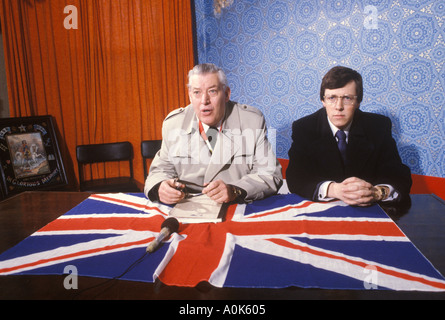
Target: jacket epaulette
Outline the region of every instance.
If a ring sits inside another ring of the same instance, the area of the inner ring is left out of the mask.
[[[168,119],[184,112],[185,108],[179,108],[177,109],[176,109],[172,111],[168,114],[164,120],[164,121]]]
[[[262,115],[262,112],[258,109],[255,107],[244,104],[239,104],[237,105],[241,108],[240,109],[251,112],[255,113],[259,115]]]

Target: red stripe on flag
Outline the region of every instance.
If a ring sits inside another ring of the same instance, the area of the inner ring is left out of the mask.
[[[124,248],[136,245],[144,244],[148,244],[148,243],[155,238],[153,237],[133,242],[121,244],[116,245],[106,246],[99,248],[82,251],[77,252],[60,256],[54,258],[42,259],[31,263],[23,264],[13,267],[8,268],[0,269],[0,274],[9,272],[30,267],[36,267],[40,265],[43,265],[47,263],[54,262],[66,259],[71,259],[91,254],[103,252],[110,251],[121,248]]]
[[[38,231],[44,231],[48,232],[53,231],[89,230],[105,230],[109,229],[116,230],[130,230],[143,231],[160,230],[161,224],[165,221],[163,217],[159,216],[145,217],[142,214],[140,218],[132,217],[101,217],[99,215],[96,217],[65,219],[57,219],[47,225]]]
[[[119,204],[135,207],[145,210],[153,210],[157,211],[163,215],[163,216],[167,216],[168,214],[164,212],[161,211],[158,207],[154,206],[149,206],[128,201],[120,199],[118,199],[97,194],[94,194],[90,196],[90,198],[103,200],[108,201]]]
[[[231,223],[236,207],[236,205],[230,205],[227,210],[225,222],[215,224],[211,223],[195,224],[181,224],[179,231],[181,235],[187,235],[187,241],[179,242],[176,252],[168,264],[159,277],[162,282],[168,285],[174,285],[194,287],[202,281],[209,281],[210,277],[219,264],[224,251],[226,239],[226,235],[228,230],[224,227]]]
[[[333,234],[356,235],[406,237],[392,221],[323,221],[301,220],[299,221],[275,221],[253,222],[238,222],[232,221],[227,223],[227,231],[237,235],[272,234],[301,234],[303,233],[317,235],[328,235]]]
[[[308,207],[313,204],[315,203],[313,202],[307,201],[300,205],[292,205],[286,206],[276,210],[272,210],[259,215],[254,215],[246,217],[248,220],[248,218],[252,218],[256,219],[257,218],[275,214],[283,212],[294,209],[299,209]]]
[[[203,281],[208,281],[211,275],[219,264],[225,245],[226,232],[220,228],[215,224],[189,224],[183,233],[188,235],[186,241],[180,241],[176,252],[163,271],[159,276],[160,281],[168,285],[175,285],[193,287]]]
[[[338,256],[306,247],[291,243],[285,240],[281,239],[268,239],[269,241],[281,246],[287,247],[293,249],[295,249],[315,255],[324,257],[332,259],[340,260],[365,268],[368,266],[366,263],[349,259],[345,257]],[[420,277],[414,276],[396,271],[381,267],[378,267],[378,271],[382,273],[406,280],[419,282],[426,285],[441,289],[445,289],[445,284],[438,282],[425,279]]]

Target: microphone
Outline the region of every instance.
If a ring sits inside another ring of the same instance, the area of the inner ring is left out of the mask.
[[[179,223],[177,219],[172,217],[171,217],[169,218],[168,218],[163,222],[161,226],[161,230],[158,236],[151,242],[149,244],[147,247],[146,252],[150,253],[154,252],[162,241],[173,233],[177,231],[179,227]]]

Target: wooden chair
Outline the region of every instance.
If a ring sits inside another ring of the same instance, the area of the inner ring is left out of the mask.
[[[78,163],[79,173],[80,191],[104,193],[109,193],[121,192],[125,193],[132,192],[139,192],[141,191],[137,183],[134,179],[133,166],[133,148],[131,143],[127,141],[125,142],[107,143],[99,144],[81,145],[77,146],[76,153]],[[85,180],[84,168],[89,165],[91,171],[91,164],[96,163],[103,163],[106,168],[106,162],[120,162],[125,161],[129,163],[130,176],[106,177],[99,179]]]

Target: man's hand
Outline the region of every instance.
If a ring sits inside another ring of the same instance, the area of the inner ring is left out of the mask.
[[[350,205],[359,206],[366,206],[370,205],[376,201],[375,194],[372,184],[368,182],[361,179],[355,177],[351,177],[344,180],[343,182],[339,183],[332,182],[329,186],[327,192],[327,196],[331,198],[335,198],[341,200],[346,203]]]
[[[206,185],[202,192],[218,203],[227,203],[235,200],[236,196],[234,192],[233,191],[231,186],[226,184],[221,180],[215,180]]]
[[[160,185],[158,190],[159,200],[164,203],[167,204],[174,204],[178,202],[184,198],[185,197],[185,193],[181,190],[186,187],[185,186],[185,185],[180,183],[175,179],[171,179],[167,180],[164,180]]]

